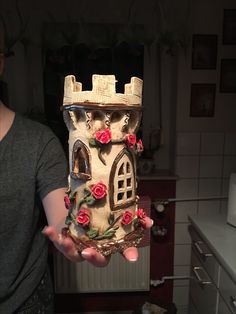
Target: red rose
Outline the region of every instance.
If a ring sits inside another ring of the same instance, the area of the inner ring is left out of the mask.
[[[91,192],[94,198],[99,199],[103,198],[106,195],[107,189],[106,185],[101,182],[98,182],[98,183],[92,186]]]
[[[69,209],[71,205],[72,205],[70,200],[68,196],[64,196],[64,201],[66,209]]]
[[[131,212],[127,210],[128,211],[125,211],[122,217],[122,219],[121,223],[125,225],[127,225],[131,223],[133,216]]]
[[[103,144],[106,144],[110,142],[111,138],[111,133],[109,128],[105,128],[107,129],[101,130],[96,132],[95,136],[96,140]]]
[[[136,212],[136,216],[141,219],[142,219],[146,218],[146,214],[144,210],[140,208],[140,210],[139,208]]]
[[[136,143],[136,135],[134,134],[127,134],[125,138],[126,142],[128,146],[128,147],[133,148]]]
[[[142,152],[144,149],[144,147],[141,138],[137,143],[137,150],[138,152]]]
[[[88,211],[89,210],[83,209],[82,208],[79,212],[78,217],[77,215],[76,221],[83,226],[87,226],[90,222],[90,215]]]

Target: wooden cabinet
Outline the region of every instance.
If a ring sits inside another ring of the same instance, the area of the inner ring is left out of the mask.
[[[203,239],[192,225],[190,225],[189,230],[192,239],[191,250],[191,272],[190,281],[189,304],[189,314],[236,314],[236,285],[224,268],[223,264],[219,262],[208,245],[207,239],[203,240]]]
[[[217,300],[217,283],[219,271],[219,265],[213,255],[208,248],[206,244],[192,227],[189,229],[192,241],[191,255],[190,290],[190,298],[193,305],[195,307],[196,313],[203,314],[216,314]],[[188,314],[191,314],[190,310]]]

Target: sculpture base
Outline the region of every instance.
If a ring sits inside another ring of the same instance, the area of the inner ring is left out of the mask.
[[[141,226],[140,226],[135,230],[133,231],[128,234],[123,238],[118,240],[112,240],[104,242],[92,240],[85,240],[77,238],[70,232],[69,228],[63,228],[62,231],[62,235],[65,237],[70,237],[73,241],[74,242],[79,253],[80,253],[85,249],[89,247],[94,249],[104,256],[108,256],[117,252],[121,252],[120,253],[124,252],[127,248],[132,247],[137,247],[143,238],[145,229]]]

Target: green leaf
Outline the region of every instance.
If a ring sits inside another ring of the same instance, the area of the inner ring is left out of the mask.
[[[93,205],[96,201],[96,199],[91,195],[87,197],[86,198],[85,200],[88,205]]]
[[[70,215],[71,220],[73,221],[75,225],[78,225],[78,223],[74,214],[72,212]]]
[[[92,139],[89,139],[89,144],[92,146],[97,146],[97,142],[94,138],[90,138]]]
[[[107,230],[104,232],[104,236],[108,236],[108,237],[112,236],[116,233],[116,229],[115,231],[112,227],[111,229]]]
[[[77,193],[76,191],[73,195],[71,194],[68,196],[70,200],[70,201],[74,201],[75,199],[76,193]]]
[[[122,216],[123,215],[120,215],[114,220],[113,221],[110,225],[105,231],[110,230],[113,226],[115,228],[114,226]],[[116,229],[118,229],[117,226],[116,227]]]
[[[94,238],[95,240],[99,240],[108,239],[113,237],[116,231],[114,230],[112,230],[112,231],[106,234],[105,233],[102,235],[100,235]]]
[[[72,220],[70,216],[67,216],[65,222],[66,225],[71,225],[69,224],[73,221]]]
[[[95,229],[91,229],[86,233],[87,235],[90,239],[94,239],[98,234],[98,229],[94,228]]]
[[[91,193],[91,191],[89,189],[85,188],[84,191],[84,197],[88,197]]]

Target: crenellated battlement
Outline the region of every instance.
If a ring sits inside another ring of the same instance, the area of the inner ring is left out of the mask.
[[[143,81],[136,77],[132,77],[129,83],[125,84],[124,89],[124,93],[116,93],[116,85],[115,85],[117,81],[114,75],[102,75],[94,74],[92,77],[92,91],[82,91],[82,83],[76,81],[75,76],[69,75],[65,77],[64,92],[64,96],[63,105],[80,104],[87,103],[103,105],[107,105],[128,106],[135,106],[139,107],[142,103],[142,91]]]

